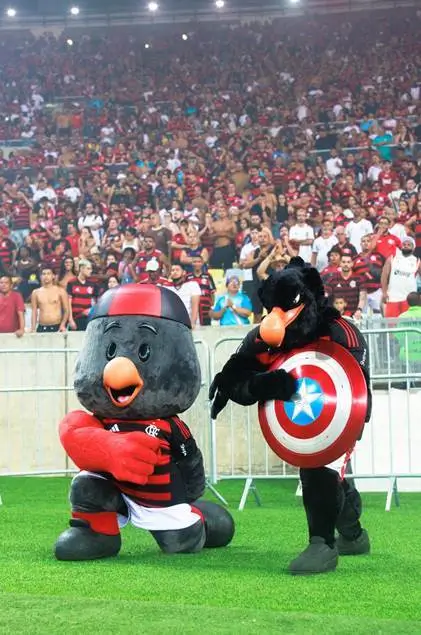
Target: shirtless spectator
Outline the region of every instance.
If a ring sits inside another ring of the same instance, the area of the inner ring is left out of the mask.
[[[167,258],[169,255],[169,251],[172,239],[172,234],[171,230],[161,224],[159,212],[153,212],[150,216],[150,224],[149,233],[153,235],[155,240],[156,249],[160,250]]]
[[[41,287],[32,292],[31,301],[32,314],[31,319],[31,331],[39,333],[65,332],[69,314],[69,299],[67,293],[64,288],[55,284],[54,279],[54,273],[51,268],[46,267],[42,267],[40,274]]]
[[[225,206],[220,204],[217,215],[217,219],[212,222],[210,230],[210,234],[213,244],[213,249],[210,261],[212,268],[221,269],[225,270],[231,267],[236,260],[235,241],[236,230],[235,223],[229,217]]]

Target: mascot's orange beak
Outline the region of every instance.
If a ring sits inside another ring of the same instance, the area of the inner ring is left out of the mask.
[[[295,320],[304,308],[305,304],[300,304],[300,305],[285,312],[280,307],[274,307],[268,315],[262,321],[259,331],[261,339],[272,348],[276,348],[280,346],[284,339],[287,326]]]
[[[129,359],[125,357],[116,357],[107,363],[103,372],[103,384],[111,400],[115,406],[122,408],[129,406],[134,400],[142,388],[144,383],[134,363]]]

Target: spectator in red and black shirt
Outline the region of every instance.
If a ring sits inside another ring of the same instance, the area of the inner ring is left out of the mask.
[[[359,277],[364,284],[367,294],[367,306],[372,309],[373,313],[377,314],[381,313],[381,303],[382,299],[381,284],[381,277],[382,271],[385,261],[384,257],[379,253],[372,250],[372,238],[369,234],[361,238],[361,242],[362,252],[354,259],[353,266],[353,274]]]
[[[67,290],[70,300],[69,326],[72,330],[85,331],[87,326],[89,313],[92,307],[96,302],[98,295],[98,291],[96,285],[90,282],[89,279],[93,270],[92,264],[86,260],[79,261],[79,272],[76,278],[68,283]]]
[[[49,232],[50,236],[50,240],[48,244],[48,250],[54,251],[58,245],[62,245],[64,252],[70,255],[71,253],[71,246],[68,240],[62,236],[62,231],[60,226],[58,223],[54,223],[52,226],[51,232]]]
[[[17,192],[18,201],[13,205],[12,216],[12,220],[13,236],[18,245],[22,245],[24,239],[29,233],[32,220],[32,210],[33,206],[31,201],[27,198],[23,192]]]
[[[325,284],[325,293],[331,300],[339,296],[343,297],[346,302],[346,306],[345,315],[359,319],[361,318],[362,312],[365,307],[367,297],[367,293],[365,289],[365,283],[361,281],[359,277],[353,274],[353,262],[350,255],[342,255],[340,263],[340,272],[333,274]]]
[[[145,273],[147,263],[153,259],[157,260],[161,265],[165,266],[167,265],[167,261],[164,255],[161,250],[156,249],[155,235],[148,233],[144,239],[144,249],[139,251],[136,258],[135,263],[135,269],[138,280],[144,272]]]
[[[192,281],[197,282],[201,290],[201,295],[199,301],[199,321],[202,326],[207,326],[211,325],[211,321],[210,312],[213,306],[216,287],[211,274],[203,272],[204,261],[201,255],[195,255],[192,260],[192,272],[186,275],[186,281]]]
[[[8,269],[11,265],[15,255],[16,250],[16,246],[14,242],[8,237],[8,228],[0,224],[0,260],[5,268]]]

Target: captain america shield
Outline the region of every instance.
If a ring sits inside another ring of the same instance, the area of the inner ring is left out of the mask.
[[[294,466],[312,468],[324,466],[336,460],[353,447],[363,428],[367,409],[367,385],[361,368],[352,355],[342,346],[327,340],[320,340],[310,345],[278,357],[269,370],[284,369],[297,379],[297,392],[292,401],[285,402],[274,400],[259,404],[259,420],[263,434],[269,446],[281,459]]]

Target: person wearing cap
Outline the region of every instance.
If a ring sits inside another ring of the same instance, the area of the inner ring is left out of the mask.
[[[421,272],[420,259],[414,255],[415,245],[415,241],[412,237],[408,236],[403,240],[401,250],[398,250],[395,256],[390,256],[387,260],[383,269],[381,280],[384,308],[384,316],[387,318],[393,318],[408,310],[409,306],[407,302],[407,297],[410,293],[417,292],[417,274]]]
[[[215,320],[219,320],[221,326],[233,326],[249,324],[249,318],[252,312],[252,303],[249,297],[240,291],[240,281],[239,277],[235,275],[231,275],[226,277],[226,287],[227,293],[218,298],[211,312],[211,318]]]
[[[153,258],[147,262],[146,266],[145,271],[141,276],[138,284],[153,284],[159,286],[171,287],[172,285],[171,281],[161,275],[161,266],[157,259]]]

